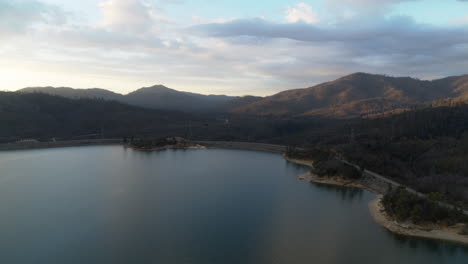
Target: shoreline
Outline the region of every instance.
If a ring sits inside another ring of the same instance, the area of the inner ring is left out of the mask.
[[[459,225],[448,227],[433,225],[418,225],[411,223],[401,223],[395,220],[388,215],[387,214],[381,203],[382,195],[379,195],[375,200],[371,201],[368,205],[371,214],[376,223],[382,226],[389,231],[396,234],[412,237],[436,240],[452,242],[460,244],[468,245],[468,235],[463,235],[459,234],[462,227]]]
[[[129,148],[139,151],[143,151],[150,152],[155,151],[174,150],[182,150],[201,149],[207,149],[207,147],[200,145],[196,144],[196,145],[183,146],[177,145],[168,145],[160,147],[145,148],[141,148],[137,147],[127,144],[123,144],[123,146]]]
[[[72,140],[41,142],[18,143],[16,142],[0,144],[0,151],[26,150],[37,149],[60,148],[69,147],[113,145],[129,146],[123,142],[121,138],[107,138],[105,139],[94,139]],[[209,149],[211,148],[228,149],[234,149],[256,151],[260,151],[283,154],[286,150],[286,146],[262,143],[244,142],[216,141],[192,141],[193,145]],[[152,148],[155,150],[167,148],[166,147]],[[146,150],[142,148],[135,148],[133,149]]]
[[[372,190],[361,184],[357,182],[352,180],[348,180],[342,177],[320,177],[309,172],[305,174],[298,176],[299,181],[300,180],[307,181],[319,184],[329,185],[333,185],[337,186],[344,187],[358,188],[367,190],[371,192],[373,192]]]
[[[298,176],[298,179],[318,184],[331,185],[343,187],[358,188],[366,190],[377,195],[377,198],[372,201],[368,204],[369,212],[376,223],[391,232],[400,235],[419,238],[436,240],[468,245],[468,235],[461,235],[458,233],[462,227],[460,226],[447,227],[435,225],[418,225],[411,223],[399,223],[386,214],[385,210],[381,204],[381,199],[383,198],[383,194],[374,188],[368,186],[360,180],[349,180],[342,177],[319,177],[309,172]],[[285,156],[284,157],[287,161],[312,168],[313,164],[313,160],[304,160],[292,159]]]
[[[209,149],[236,149],[240,150],[259,151],[282,154],[286,152],[286,146],[262,143],[242,142],[217,141],[192,141],[193,143],[198,144],[204,146]]]
[[[380,194],[378,192],[372,189],[365,186],[358,181],[346,179],[342,177],[320,177],[310,172],[298,176],[298,179],[301,180],[315,183],[320,184],[328,185],[332,185],[344,187],[348,187],[364,189],[376,194]],[[290,162],[300,165],[306,166],[313,169],[313,160],[306,160],[292,159],[287,157],[283,155],[284,159]]]
[[[61,141],[51,142],[53,141],[47,142],[40,142],[18,143],[8,143],[0,144],[0,151],[4,151],[27,150],[38,149],[61,148],[71,147],[90,146],[97,146],[118,145],[122,145],[122,139],[88,139],[86,140],[71,140]]]

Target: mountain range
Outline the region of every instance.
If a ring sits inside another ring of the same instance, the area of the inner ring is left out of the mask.
[[[452,77],[430,81],[420,80],[408,77],[392,77],[381,75],[375,75],[363,73],[355,73],[330,82],[323,83],[309,88],[290,90],[266,97],[255,102],[231,109],[231,111],[237,113],[263,115],[323,116],[336,117],[354,117],[362,115],[377,115],[381,113],[400,111],[406,109],[424,105],[428,105],[438,100],[448,99],[457,100],[468,100],[468,75]]]
[[[408,109],[429,105],[444,100],[464,101],[468,100],[468,75],[455,76],[429,81],[406,77],[394,77],[363,73],[355,73],[333,81],[302,89],[287,90],[271,96],[261,97],[250,96],[236,97],[221,95],[205,95],[174,90],[161,85],[142,88],[126,95],[116,93],[102,89],[83,89],[43,87],[34,87],[18,90],[22,93],[43,93],[75,99],[80,98],[98,98],[117,101],[127,104],[148,108],[192,112],[226,112],[235,114],[269,116],[312,116],[342,118],[349,118],[363,116],[377,116],[388,113],[396,113]]]
[[[212,110],[219,107],[228,101],[232,100],[234,97],[222,95],[205,95],[187,92],[183,92],[168,88],[162,85],[156,85],[151,87],[145,87],[125,95],[102,89],[97,88],[89,89],[77,89],[65,87],[31,87],[22,89],[17,92],[24,93],[41,93],[60,96],[72,99],[101,99],[121,102],[126,104],[148,108],[164,110],[170,110],[190,112],[196,111],[200,112]]]

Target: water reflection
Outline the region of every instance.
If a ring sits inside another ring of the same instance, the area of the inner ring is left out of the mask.
[[[463,245],[452,242],[443,242],[435,240],[422,238],[416,238],[400,235],[387,231],[386,233],[392,240],[397,247],[402,248],[409,247],[416,250],[429,251],[433,253],[441,256],[446,255],[452,256],[458,254],[462,252],[467,255],[468,251],[468,247]]]
[[[354,202],[357,201],[362,201],[364,192],[362,189],[353,187],[346,187],[327,184],[324,184],[311,182],[311,183],[314,187],[320,191],[324,192],[333,193],[340,197],[342,201]]]
[[[0,263],[28,264],[32,263],[63,264],[83,263],[96,264],[134,263],[187,263],[194,264],[217,263],[237,264],[304,263],[382,263],[467,264],[468,260],[467,248],[452,244],[396,236],[376,224],[370,216],[367,205],[376,196],[360,189],[308,183],[297,180],[297,176],[307,171],[304,167],[285,162],[282,156],[268,153],[232,150],[201,150],[146,152],[112,146],[41,150],[40,155],[27,152],[1,153],[8,162],[2,163],[1,174],[12,176],[0,186]],[[19,154],[25,159],[15,159]]]

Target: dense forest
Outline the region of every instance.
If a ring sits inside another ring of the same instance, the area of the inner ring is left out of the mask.
[[[63,139],[69,139],[90,137],[107,138],[116,138],[131,137],[142,138],[147,137],[154,138],[180,136],[187,138],[203,140],[220,140],[270,142],[283,142],[284,136],[300,131],[314,127],[325,122],[319,119],[309,120],[295,120],[253,116],[233,115],[218,112],[199,114],[193,114],[184,112],[149,109],[127,105],[120,102],[85,98],[73,99],[39,93],[0,92],[0,142],[12,142],[26,138],[32,138],[47,142],[50,138]]]
[[[378,119],[361,122],[353,127],[348,144],[337,145],[335,149],[345,155],[347,159],[356,163],[365,168],[384,174],[425,193],[438,192],[444,195],[446,199],[458,201],[468,201],[468,105],[464,104],[440,107],[406,112],[401,114]]]
[[[287,141],[294,145],[307,145],[309,150],[303,153],[313,159],[323,161],[319,164],[331,164],[324,154],[319,155],[317,149],[328,151],[331,156],[341,156],[364,169],[368,169],[392,178],[397,181],[424,193],[436,192],[441,194],[444,200],[459,203],[466,207],[468,203],[468,105],[461,103],[440,106],[403,112],[399,114],[373,119],[360,119],[350,120],[339,125],[327,126],[300,132],[294,136],[290,136]],[[303,138],[304,142],[298,142],[296,138]]]
[[[449,209],[438,205],[439,197],[434,193],[429,195],[429,199],[424,199],[408,192],[402,187],[391,190],[383,197],[382,202],[386,212],[392,217],[400,221],[407,221],[409,220],[417,224],[426,223],[437,223],[449,226],[454,224],[468,222],[468,216],[464,215],[460,208]],[[466,234],[468,230],[462,230],[463,234]]]
[[[41,94],[25,94],[6,92],[0,92],[0,138],[2,142],[8,142],[26,138],[32,138],[46,141],[52,138],[63,139],[70,139],[82,137],[118,137],[135,134],[147,134],[165,136],[172,133],[185,133],[186,124],[189,120],[202,121],[192,118],[188,115],[175,112],[159,111],[130,106],[116,102],[97,99],[78,99],[74,100],[56,96]]]

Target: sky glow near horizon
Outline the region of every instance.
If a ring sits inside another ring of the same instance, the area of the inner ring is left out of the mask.
[[[162,84],[175,89],[208,94],[251,95],[268,95],[286,89],[306,87],[354,72],[367,72],[429,79],[468,73],[468,0],[317,0],[313,1],[267,0],[248,1],[204,0],[0,0],[0,90],[15,90],[29,86],[63,86],[79,88],[102,88],[121,93],[128,93],[141,87]]]

